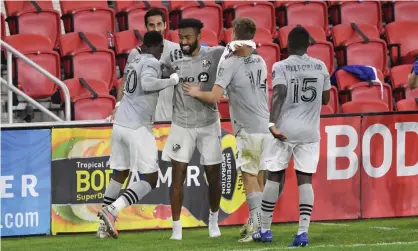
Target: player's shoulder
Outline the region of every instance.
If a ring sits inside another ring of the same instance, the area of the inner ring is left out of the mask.
[[[180,49],[180,47],[178,43],[173,42],[169,40],[165,40],[164,47],[165,49],[169,51],[177,49]]]
[[[201,49],[205,51],[206,54],[218,55],[222,55],[225,49],[225,47],[223,46],[214,46],[210,47],[206,46],[202,46]]]
[[[143,63],[146,68],[151,68],[158,72],[161,70],[160,63],[156,58],[151,55],[149,55],[143,59]]]

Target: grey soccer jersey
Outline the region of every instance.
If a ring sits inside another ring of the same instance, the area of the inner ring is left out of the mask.
[[[216,83],[226,89],[229,99],[229,104],[234,133],[237,134],[241,128],[250,133],[268,133],[269,114],[267,100],[267,67],[265,61],[258,55],[253,54],[247,57],[232,56],[224,60],[219,67],[219,69]]]
[[[198,55],[193,57],[183,55],[182,51],[178,49],[171,51],[170,54],[171,67],[177,72],[180,78],[180,82],[174,89],[174,95],[173,104],[174,108],[173,113],[173,123],[185,128],[195,128],[204,127],[215,123],[219,118],[217,107],[217,105],[206,103],[192,97],[184,95],[183,84],[186,82],[200,83],[202,91],[211,91],[214,85],[216,78],[217,65],[224,50],[224,47],[220,46],[212,47],[201,46]]]
[[[306,54],[302,56],[291,55],[285,60],[277,62],[273,65],[272,77],[273,87],[277,85],[287,85],[287,95],[283,105],[279,119],[275,123],[277,128],[288,138],[288,142],[303,143],[318,142],[320,139],[320,113],[322,102],[322,91],[331,89],[329,74],[325,64],[321,60],[310,57]]]
[[[144,79],[148,77],[161,78],[161,71],[160,62],[150,54],[141,54],[132,60],[126,67],[124,77],[124,95],[119,106],[116,111],[114,123],[132,129],[137,129],[143,126],[152,126],[154,119],[153,120],[158,97],[158,91],[146,92],[143,87]]]
[[[172,121],[173,100],[173,96],[174,86],[169,87],[164,89],[159,92],[159,96],[155,113],[155,121]],[[168,40],[164,40],[164,49],[160,59],[162,69],[162,77],[167,79],[170,75],[167,66],[170,62],[170,51],[180,48],[178,43],[175,43]],[[128,63],[137,56],[141,54],[137,47],[131,51],[128,57]]]

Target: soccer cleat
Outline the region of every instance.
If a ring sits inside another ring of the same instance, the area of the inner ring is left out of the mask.
[[[210,238],[214,238],[219,237],[221,236],[220,227],[219,229],[218,223],[217,221],[213,221],[209,220],[208,228],[209,230],[209,234]]]
[[[308,234],[305,232],[302,233],[298,235],[295,235],[293,242],[288,246],[290,247],[304,247],[308,245]]]
[[[246,237],[248,234],[253,228],[252,224],[245,224],[241,227],[240,232],[240,237]]]
[[[118,238],[118,232],[115,225],[116,217],[111,214],[107,208],[106,206],[99,211],[98,216],[99,216],[101,220],[103,220],[107,228],[107,232],[114,238]]]
[[[249,227],[247,227],[246,234],[247,232],[246,236],[241,239],[238,240],[238,242],[245,243],[249,242],[253,242],[254,241],[252,237],[252,235],[256,233],[257,232],[257,228],[252,226],[253,225],[249,225]]]
[[[266,232],[262,233],[261,228],[259,228],[258,231],[253,234],[252,235],[252,239],[257,242],[272,242],[272,234],[271,230],[267,230]]]
[[[104,222],[104,221],[101,220],[99,226],[99,227],[96,234],[96,238],[102,239],[110,237],[109,233],[107,232],[107,228]]]

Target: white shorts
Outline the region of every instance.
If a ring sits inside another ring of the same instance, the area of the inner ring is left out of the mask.
[[[308,143],[295,143],[283,142],[271,136],[271,140],[267,143],[263,152],[265,164],[268,171],[275,172],[280,171],[286,169],[293,154],[294,162],[294,166],[295,170],[305,173],[316,173],[320,152],[320,142]]]
[[[122,171],[125,170],[138,171],[142,174],[153,173],[158,171],[158,150],[155,138],[152,132],[144,126],[135,130],[130,128],[124,127],[114,124],[113,127],[110,146],[111,150],[111,155],[109,161],[111,169]]]
[[[258,175],[259,172],[266,169],[264,162],[261,158],[265,143],[268,139],[271,134],[269,133],[248,133],[241,129],[239,133],[236,136],[237,147],[236,162],[237,170],[241,170],[243,172],[255,175]]]
[[[184,128],[174,124],[171,125],[171,129],[163,150],[162,156],[162,160],[167,161],[173,160],[184,163],[189,163],[191,159],[196,147],[201,155],[200,164],[203,165],[213,165],[222,163],[223,159],[221,140],[221,127],[219,121],[211,125],[199,128]]]

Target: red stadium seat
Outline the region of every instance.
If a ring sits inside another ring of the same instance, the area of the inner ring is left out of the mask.
[[[80,32],[78,33],[71,33],[62,36],[60,40],[62,57],[64,65],[64,70],[66,75],[66,79],[71,78],[97,79],[103,81],[108,84],[109,91],[115,80],[115,59],[114,52],[106,48],[105,38],[98,34],[87,33],[87,34]]]
[[[335,86],[331,86],[330,93],[330,99],[328,105],[333,109],[334,113],[338,113],[339,111],[339,104],[338,91],[336,87]]]
[[[355,84],[361,82],[361,80],[356,77],[352,74],[343,70],[339,70],[334,74],[336,74],[337,86],[340,91],[346,90]],[[381,71],[377,69],[377,77],[383,84],[384,80],[384,77]]]
[[[417,111],[418,109],[418,98],[407,98],[409,99],[404,99],[397,102],[396,106],[398,111]]]
[[[201,1],[195,2],[191,1],[188,2],[178,9],[174,10],[170,14],[170,18],[172,22],[172,28],[177,29],[179,20],[186,18],[196,18],[202,21],[204,25],[204,28],[214,31],[218,39],[221,40],[223,33],[223,19],[222,10],[221,6],[213,2],[205,2]]]
[[[370,84],[366,82],[361,82],[352,86],[348,89],[349,97],[349,101],[377,100],[381,101],[386,103],[391,110],[392,108],[392,90],[389,84],[383,83],[382,86],[378,83],[372,83]]]
[[[2,12],[1,14],[1,40],[5,40],[4,39],[6,35],[6,29],[5,22],[5,18]]]
[[[330,42],[326,41],[326,37],[325,33],[322,28],[311,26],[303,26],[309,33],[311,37],[311,44],[309,48],[307,53],[309,56],[317,58],[323,61],[326,65],[329,72],[333,72],[334,68],[334,50],[333,46]],[[282,49],[283,56],[286,57],[288,56],[287,45],[288,47],[288,36],[291,30],[297,26],[295,25],[291,25],[280,28],[278,32],[279,36],[280,46]]]
[[[258,43],[265,43],[263,42],[269,43],[273,41],[272,36],[270,31],[264,28],[257,28],[255,36],[253,40]],[[227,43],[231,42],[232,28],[230,28],[225,31],[224,38],[225,43]]]
[[[47,37],[43,35],[37,34],[16,34],[18,35],[13,35],[5,37],[5,42],[6,42],[11,45],[16,49],[23,53],[29,51],[37,51],[35,50],[44,51],[53,51],[53,45],[50,39],[50,38]]]
[[[115,14],[113,9],[108,7],[107,1],[66,1],[60,0],[60,4],[62,13],[62,17],[66,33],[73,32],[91,32],[98,33],[104,36],[107,36],[107,32],[115,33]]]
[[[200,42],[202,45],[213,46],[218,46],[218,40],[217,36],[214,31],[207,29],[203,28],[201,31],[201,38]],[[171,31],[169,36],[169,40],[175,43],[179,43],[179,39],[178,30],[175,30]]]
[[[121,75],[123,75],[124,69],[127,62],[128,57],[131,50],[137,47],[142,45],[143,39],[143,35],[144,35],[146,31],[130,30],[126,30],[128,31],[123,31],[115,34],[115,47],[117,63],[118,64]]]
[[[107,84],[101,80],[93,79],[74,78],[72,79],[68,79],[64,81],[64,83],[67,87],[69,89],[71,101],[79,97],[83,97],[87,95],[90,95],[93,91],[98,95],[107,95],[109,94],[109,90],[107,88]],[[64,94],[62,90],[60,88],[60,93],[61,101],[64,102]]]
[[[277,44],[271,43],[258,43],[257,46],[257,52],[264,60],[266,63],[269,76],[270,75],[272,71],[272,67],[274,63],[280,61],[280,48]],[[270,79],[272,78],[267,78]]]
[[[386,35],[388,43],[392,64],[396,65],[403,64],[411,64],[415,61],[418,54],[418,22],[403,21],[389,23],[386,27]]]
[[[383,14],[386,22],[389,23],[395,21],[418,21],[418,2],[416,1],[387,1],[387,3],[383,4]]]
[[[114,97],[109,95],[98,95],[97,97],[93,97],[90,95],[76,98],[73,101],[73,112],[74,120],[99,120],[107,118],[113,111],[116,102]]]
[[[56,48],[58,45],[58,39],[61,32],[61,26],[59,13],[53,9],[52,1],[4,1],[7,15],[8,16],[6,20],[9,25],[9,30],[11,35],[18,34],[38,34],[47,36]]]
[[[409,87],[405,86],[405,98],[418,98],[418,88],[416,88],[412,90]]]
[[[335,1],[339,3],[330,6],[330,11],[331,21],[333,25],[350,23],[365,24],[370,24],[376,26],[381,32],[382,26],[382,22],[381,3],[378,1]]]
[[[53,46],[49,38],[41,35],[33,34],[20,34],[6,37],[6,42],[46,70],[59,79],[61,78],[60,65],[60,59],[57,52],[52,51]],[[29,96],[35,99],[40,99],[49,98],[57,91],[57,85],[48,78],[26,63],[22,60],[14,57],[13,64],[13,77],[15,85]],[[27,43],[29,41],[32,43]]]
[[[322,105],[321,108],[320,114],[322,115],[333,114],[335,113],[333,109],[330,105]]]
[[[327,33],[328,27],[328,10],[326,2],[314,1],[275,1],[276,7],[278,7],[276,13],[279,27],[290,25],[314,26],[320,28]]]
[[[146,28],[144,18],[147,11],[151,8],[158,8],[164,13],[166,22],[166,28],[164,36],[168,37],[170,31],[169,20],[169,14],[168,10],[161,1],[132,1],[116,0],[115,5],[117,13],[116,15],[120,31],[131,30],[143,30]]]
[[[408,65],[401,65],[393,67],[390,72],[390,77],[393,89],[394,95],[395,100],[400,100],[405,98],[405,86],[407,86],[408,79],[408,75],[410,74],[412,67],[411,63]]]
[[[348,102],[342,105],[341,108],[343,113],[366,113],[385,112],[389,112],[390,110],[387,104],[384,102],[373,100],[363,100],[361,101],[354,101]]]
[[[362,39],[361,35],[354,29],[351,23],[347,23],[345,24],[341,24],[337,25],[332,28],[332,33],[333,43],[335,47],[342,46],[346,44],[348,44],[352,41],[357,41]],[[378,30],[376,26],[369,24],[356,24],[356,25],[363,34],[369,38],[375,39],[379,39],[380,35]]]
[[[238,2],[229,8],[225,10],[225,15],[226,23],[228,27],[232,27],[232,20],[236,18],[243,17],[247,17],[252,19],[256,23],[257,27],[261,27],[269,30],[272,35],[275,35],[276,28],[275,15],[275,10],[274,5],[266,1],[264,2],[260,1],[256,2],[246,2],[242,1]]]
[[[227,98],[223,98],[219,101],[218,105],[218,109],[221,116],[221,119],[228,119],[230,118],[229,107],[229,100]]]

